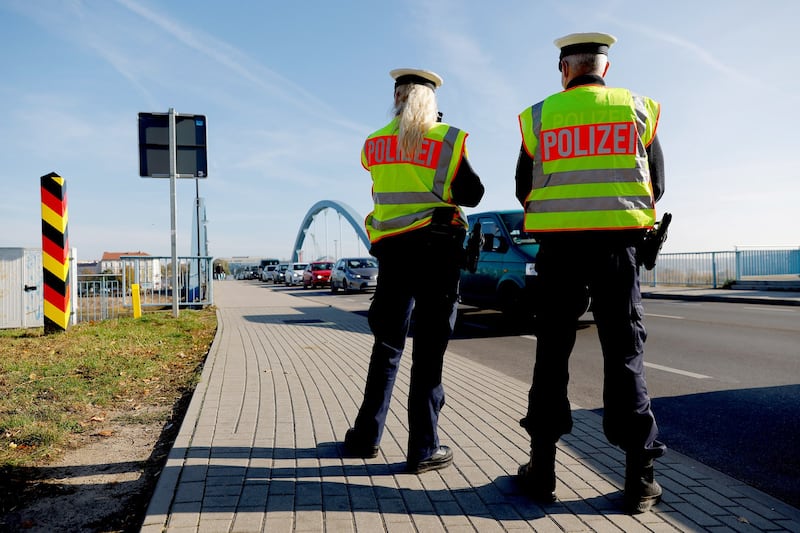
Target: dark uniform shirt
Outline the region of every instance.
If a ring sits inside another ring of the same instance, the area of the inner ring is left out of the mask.
[[[479,177],[474,171],[465,155],[463,158],[451,185],[452,203],[460,206],[473,207],[477,206],[484,194],[484,187]]]

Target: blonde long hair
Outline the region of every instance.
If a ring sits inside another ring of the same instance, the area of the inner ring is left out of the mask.
[[[424,136],[437,122],[437,105],[434,91],[427,86],[416,84],[404,84],[395,89],[394,115],[399,118],[398,140],[400,149],[404,157],[413,158],[417,150],[421,146]]]

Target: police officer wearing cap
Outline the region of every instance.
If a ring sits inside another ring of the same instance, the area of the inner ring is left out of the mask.
[[[372,174],[374,210],[366,217],[365,226],[371,241],[370,253],[379,260],[377,287],[369,311],[369,323],[374,340],[362,403],[353,426],[345,434],[344,449],[348,456],[373,457],[377,455],[406,338],[414,315],[412,359],[408,404],[407,472],[416,473],[443,468],[452,463],[453,455],[449,447],[440,444],[437,430],[439,413],[445,402],[442,375],[443,359],[456,318],[458,282],[465,257],[463,246],[468,222],[460,206],[476,207],[483,195],[484,187],[469,163],[465,144],[467,133],[439,120],[435,92],[442,84],[442,78],[430,71],[417,69],[395,69],[390,74],[394,80],[394,117],[387,125],[369,135],[364,144],[361,155],[362,166]]]
[[[568,390],[568,361],[575,342],[579,307],[588,286],[604,360],[603,427],[608,441],[626,451],[624,502],[627,513],[645,512],[660,499],[662,490],[654,477],[653,460],[663,454],[667,447],[657,440],[658,430],[647,389],[643,365],[645,333],[636,252],[636,246],[656,221],[655,204],[664,192],[663,158],[656,132],[660,110],[658,102],[621,88],[606,87],[604,79],[609,67],[608,50],[617,40],[606,33],[577,33],[555,40],[561,52],[558,66],[564,91],[552,95],[518,115],[523,140],[516,170],[516,196],[525,208],[525,230],[536,234],[540,244],[536,266],[540,291],[536,356],[526,417],[519,421],[531,437],[530,461],[519,467],[518,480],[536,500],[554,501],[556,441],[573,429]]]

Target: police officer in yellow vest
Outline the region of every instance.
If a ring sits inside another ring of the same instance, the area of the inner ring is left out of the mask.
[[[643,364],[645,333],[635,246],[655,221],[655,204],[664,191],[663,155],[656,135],[660,106],[657,102],[624,89],[606,87],[604,79],[609,66],[608,50],[617,39],[605,33],[578,33],[555,40],[560,53],[558,66],[564,91],[552,95],[518,115],[523,140],[516,171],[516,195],[525,208],[525,230],[537,234],[540,244],[536,267],[540,289],[536,357],[527,413],[521,424],[531,436],[530,461],[519,468],[518,480],[535,499],[554,501],[556,441],[572,429],[568,387],[568,361],[576,339],[577,319],[576,310],[588,286],[604,360],[603,427],[608,441],[626,451],[624,502],[628,513],[644,512],[660,499],[661,489],[654,477],[652,460],[664,454],[666,447],[657,440],[658,431],[646,385]]]
[[[394,79],[394,119],[367,137],[360,159],[372,176],[374,209],[366,218],[365,224],[372,244],[370,252],[379,262],[378,282],[369,312],[369,323],[374,339],[363,400],[354,424],[345,435],[344,450],[350,456],[373,457],[377,455],[405,342],[414,312],[412,361],[408,405],[407,471],[414,473],[443,468],[452,463],[453,454],[449,447],[440,444],[437,429],[439,412],[445,401],[442,379],[443,358],[455,321],[460,270],[465,260],[463,247],[467,226],[466,218],[459,205],[475,207],[484,194],[484,187],[468,161],[465,143],[467,133],[437,120],[436,89],[442,85],[442,79],[432,71],[414,69],[395,69],[390,74]]]

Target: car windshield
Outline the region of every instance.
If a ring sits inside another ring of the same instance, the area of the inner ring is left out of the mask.
[[[507,229],[512,240],[517,244],[526,243],[533,243],[537,242],[534,234],[523,231],[524,217],[524,212],[519,211],[517,212],[501,214],[501,217]]]
[[[292,266],[293,271],[294,270],[304,270],[307,266],[307,264],[301,263],[297,263]]]
[[[377,268],[378,266],[376,261],[371,259],[350,259],[347,263],[348,267],[356,269],[359,268]]]
[[[316,271],[323,270],[331,270],[333,266],[332,263],[321,263],[319,264],[313,264],[312,266],[312,270]]]

